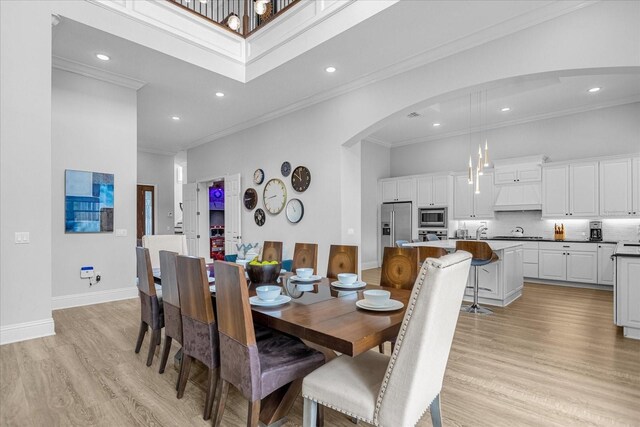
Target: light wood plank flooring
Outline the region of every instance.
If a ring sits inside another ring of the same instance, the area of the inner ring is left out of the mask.
[[[640,341],[624,339],[612,322],[612,292],[526,284],[523,298],[504,309],[496,308],[494,316],[480,317],[464,314],[460,317],[445,378],[442,399],[444,423],[449,426],[507,426],[530,425],[561,426],[579,425],[588,426],[640,425]],[[178,373],[170,366],[162,376],[157,373],[159,359],[155,358],[151,369],[145,366],[148,335],[139,355],[133,353],[139,318],[139,300],[119,302],[55,311],[56,336],[8,345],[0,347],[0,426],[66,426],[70,425],[131,426],[144,425],[167,426],[187,425],[202,426],[211,424],[202,420],[205,378],[201,373],[190,381],[183,399],[176,400],[174,386]],[[224,419],[225,426],[245,426],[247,404],[237,392],[231,391]],[[350,421],[338,413],[327,411],[326,426],[354,427]],[[286,425],[301,425],[302,402],[299,397]],[[376,269],[363,272],[364,280],[377,284],[380,272]],[[430,426],[428,412],[418,425]]]

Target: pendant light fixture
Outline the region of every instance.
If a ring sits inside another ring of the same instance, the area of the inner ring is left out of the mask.
[[[241,21],[237,14],[233,13],[231,13],[226,19],[226,23],[228,27],[232,30],[236,31],[240,28],[241,24]]]
[[[484,169],[490,166],[489,156],[488,141],[485,134],[484,154],[482,144],[478,144],[478,158],[477,165],[474,169],[473,158],[470,154],[468,168],[468,183],[471,185],[475,184],[474,188],[475,194],[480,194],[480,188],[479,177],[484,174]],[[482,116],[483,111],[482,104],[482,92],[478,92],[470,93],[469,122],[469,147],[473,146],[473,139],[472,135],[475,131],[479,133],[481,139],[483,132],[483,125],[485,121]],[[486,114],[487,93],[485,89],[484,97],[485,107],[484,109]]]
[[[267,11],[269,0],[255,0],[254,4],[254,8],[256,13],[261,16],[265,14]]]

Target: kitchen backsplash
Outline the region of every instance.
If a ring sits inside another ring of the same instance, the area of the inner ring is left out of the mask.
[[[563,223],[565,227],[567,240],[588,240],[589,234],[589,219],[560,219],[554,220],[542,219],[540,211],[529,211],[525,212],[496,212],[495,218],[490,220],[460,221],[453,221],[449,229],[449,235],[453,236],[457,228],[466,228],[462,225],[465,224],[471,236],[475,236],[475,230],[485,221],[488,227],[486,235],[490,237],[500,235],[510,235],[512,230],[518,226],[524,228],[525,236],[539,236],[545,238],[554,238],[554,225]],[[632,240],[636,241],[640,239],[639,231],[640,219],[603,219],[603,241],[609,241]]]

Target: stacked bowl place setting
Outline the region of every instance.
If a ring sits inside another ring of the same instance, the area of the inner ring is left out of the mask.
[[[265,307],[273,307],[282,305],[290,302],[292,298],[289,296],[281,294],[282,290],[281,286],[271,285],[267,285],[265,286],[258,286],[256,289],[256,296],[249,297],[250,304],[254,306]]]
[[[366,283],[358,280],[358,275],[353,273],[341,273],[336,276],[338,276],[338,280],[331,283],[331,286],[341,289],[356,290],[366,287]]]
[[[363,299],[356,301],[356,306],[364,310],[379,311],[393,311],[398,310],[404,307],[404,304],[400,301],[390,299],[391,293],[385,290],[370,290],[363,291]]]
[[[298,290],[303,291],[312,291],[314,288],[314,283],[321,281],[321,276],[313,274],[313,268],[297,268],[295,271],[296,274],[290,277],[288,281],[295,283]]]

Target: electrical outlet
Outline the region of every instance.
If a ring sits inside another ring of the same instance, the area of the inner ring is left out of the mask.
[[[101,272],[97,271],[96,273],[95,271],[95,280],[96,284],[100,282],[102,278],[101,276]]]
[[[93,266],[85,266],[81,267],[80,275],[81,279],[90,279],[94,277],[94,270]]]

